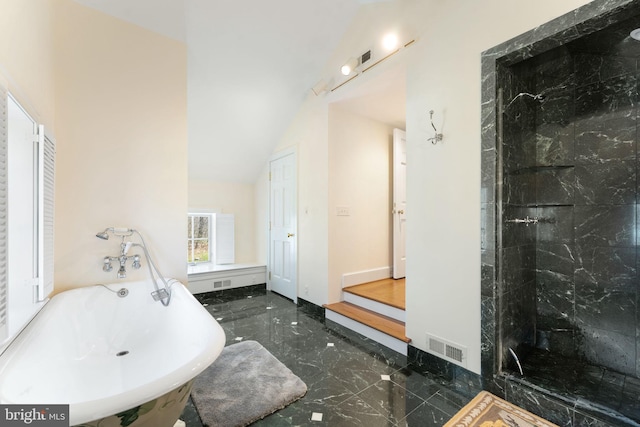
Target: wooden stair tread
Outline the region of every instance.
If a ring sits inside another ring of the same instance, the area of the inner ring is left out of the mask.
[[[406,307],[405,300],[405,279],[383,279],[377,281],[345,287],[342,291],[375,301],[404,311]]]
[[[411,342],[411,339],[407,338],[405,334],[405,324],[397,320],[391,318],[357,306],[347,302],[338,302],[340,303],[326,304],[324,306],[325,308],[352,319],[393,337],[406,343]]]

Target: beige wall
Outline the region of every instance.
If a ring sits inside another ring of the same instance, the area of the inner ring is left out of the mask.
[[[394,63],[405,63],[407,71],[407,170],[408,174],[407,225],[407,334],[415,347],[426,350],[426,332],[469,348],[469,370],[480,372],[480,68],[481,52],[589,2],[585,0],[542,0],[534,2],[523,0],[461,0],[454,2],[418,0],[401,0],[364,5],[328,63],[323,78],[334,74],[347,58],[367,49],[389,29],[398,28],[418,40],[414,45],[341,89],[320,99],[309,96],[281,143],[281,147],[296,145],[299,149],[299,208],[300,224],[309,223],[307,237],[299,229],[299,295],[317,304],[333,301],[340,292],[322,271],[333,271],[338,264],[323,251],[330,250],[327,237],[335,231],[327,217],[311,210],[306,214],[307,205],[323,204],[326,211],[333,207],[329,204],[328,150],[333,142],[328,112],[331,103],[353,91],[368,78],[366,74],[382,73]],[[435,146],[426,141],[431,135],[428,113],[432,108],[443,126],[444,142]],[[304,286],[310,286],[307,297],[301,291]],[[308,256],[317,248],[317,259]],[[314,274],[322,280],[311,280]]]
[[[0,75],[4,76],[8,83],[10,90],[35,119],[52,130],[55,119],[55,94],[53,64],[54,57],[52,36],[53,14],[53,2],[38,0],[22,0],[18,1],[4,0],[0,6]]]
[[[255,223],[255,205],[254,184],[217,182],[202,180],[189,179],[188,204],[190,210],[202,210],[219,213],[227,213],[234,214],[235,224],[235,263],[250,263],[257,262]]]
[[[329,274],[330,290],[339,289],[344,274],[382,268],[389,268],[392,264],[391,223],[391,168],[393,128],[380,122],[353,113],[332,104],[329,108],[329,202],[328,206],[329,230]],[[349,207],[349,216],[337,216],[337,207]]]
[[[56,291],[97,283],[117,282],[115,272],[105,273],[101,270],[103,256],[118,254],[119,239],[113,238],[105,242],[94,237],[95,233],[109,226],[123,226],[137,229],[144,234],[152,256],[163,274],[186,281],[187,144],[186,71],[186,48],[183,44],[85,7],[71,0],[56,0],[53,36],[55,59],[57,165],[55,247],[55,275]],[[143,279],[149,275],[146,268],[129,273],[127,280]]]

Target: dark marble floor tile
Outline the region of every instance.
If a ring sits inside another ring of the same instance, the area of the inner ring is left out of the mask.
[[[444,412],[437,407],[426,402],[417,408],[398,423],[398,426],[407,427],[439,427],[445,424],[451,417],[450,415]]]
[[[237,288],[225,289],[202,293],[194,294],[194,297],[203,304],[212,302],[219,303],[227,301],[235,301],[250,295],[266,295],[268,291],[267,292],[266,284],[261,284],[259,285],[254,285]]]
[[[329,372],[343,383],[347,389],[354,393],[358,393],[366,389],[380,380],[382,375],[390,375],[391,369],[386,374],[377,372],[361,358],[349,358],[347,355],[347,359],[343,359],[330,367]],[[380,365],[380,368],[387,365]]]
[[[321,404],[328,408],[339,404],[354,396],[354,392],[348,388],[344,378],[337,377],[328,373],[324,372],[316,376],[306,382],[308,389],[307,394],[303,397],[304,402],[308,402],[316,404]]]
[[[409,369],[402,369],[393,373],[390,377],[390,380],[412,393],[418,396],[425,401],[440,391],[444,386],[436,381],[426,376],[417,373]]]
[[[180,419],[184,421],[187,427],[202,427],[202,422],[195,406],[191,398],[189,398],[181,416]]]
[[[324,414],[323,420],[326,419],[326,425],[330,426],[347,427],[355,427],[359,426],[368,427],[378,427],[396,426],[395,422],[386,418],[386,417],[377,411],[363,399],[357,396],[354,396],[331,410]]]
[[[356,395],[363,400],[388,419],[395,423],[399,422],[425,402],[425,400],[410,392],[403,387],[389,380],[380,380]]]
[[[234,299],[229,296],[208,295],[205,303],[209,312],[219,320],[227,335],[227,344],[237,343],[237,338],[256,340],[304,381],[308,388],[307,394],[297,401],[255,423],[256,426],[367,426],[441,426],[480,391],[480,386],[462,375],[453,374],[449,377],[440,377],[422,369],[414,369],[405,357],[356,334],[329,328],[321,316],[308,315],[305,309],[295,305],[290,301],[270,292],[256,293],[256,289],[249,289],[248,295],[235,294]],[[620,399],[632,415],[640,410],[640,385],[606,372],[601,379],[605,387],[611,386],[613,394],[622,381],[628,390]],[[194,405],[189,402],[182,416],[189,427],[203,427]],[[559,383],[581,374],[561,366],[567,375],[558,379]],[[576,384],[570,381],[566,393],[575,392]],[[586,411],[581,419],[590,420]],[[323,420],[316,421],[320,413]],[[533,372],[540,369],[528,367]]]

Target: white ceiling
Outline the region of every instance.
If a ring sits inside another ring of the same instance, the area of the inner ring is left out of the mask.
[[[74,0],[80,3],[98,10],[102,12],[180,41],[186,42],[186,28],[185,1],[191,0]]]
[[[313,85],[322,78],[321,72],[361,4],[386,0],[218,0],[75,0],[80,3],[187,44],[188,66],[189,178],[253,183],[266,164],[276,145]],[[370,94],[365,93],[343,102],[344,107],[389,123],[404,121],[404,76]]]

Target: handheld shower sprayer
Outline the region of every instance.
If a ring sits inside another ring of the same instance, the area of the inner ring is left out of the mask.
[[[108,229],[105,229],[105,230],[96,234],[96,238],[97,237],[104,240],[108,240],[109,236],[108,235]]]
[[[109,240],[109,233],[112,233],[114,236],[125,237],[131,236],[136,230],[131,229],[122,227],[109,227],[103,231],[96,234],[96,238],[97,237],[104,240]]]

